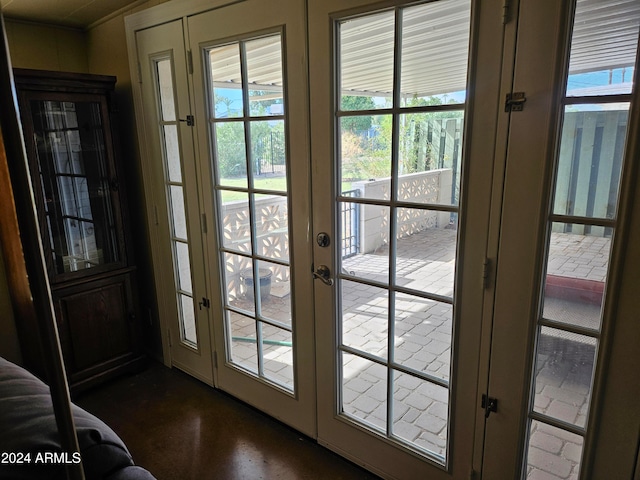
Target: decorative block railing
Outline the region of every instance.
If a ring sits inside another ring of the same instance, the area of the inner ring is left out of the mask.
[[[256,225],[256,253],[263,257],[284,261],[289,261],[288,214],[287,197],[283,196],[274,195],[270,196],[261,196],[254,201],[254,221]],[[221,215],[223,228],[223,246],[230,250],[251,255],[251,232],[249,206],[247,201],[242,200],[225,203],[222,207]],[[242,272],[252,268],[251,258],[237,255],[228,256],[225,263],[227,288],[228,294],[237,298],[245,289],[241,278]],[[272,273],[272,281],[289,281],[289,267],[261,262],[260,268],[268,266]]]
[[[399,177],[398,200],[414,202],[420,204],[450,204],[452,191],[452,169],[438,169],[424,172],[403,175]],[[360,253],[372,253],[388,243],[389,225],[388,208],[375,205],[360,205],[361,210],[360,221]],[[421,209],[398,209],[397,232],[398,238],[408,236],[428,228],[443,228],[449,225],[451,216],[450,212],[443,212]],[[388,200],[390,196],[391,182],[390,177],[362,182],[353,182],[352,188],[361,190],[361,198],[380,199]]]

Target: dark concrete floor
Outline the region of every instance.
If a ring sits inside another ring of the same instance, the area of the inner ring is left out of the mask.
[[[227,480],[279,479],[283,480],[314,479],[355,479],[372,480],[378,478],[326,449],[307,437],[235,399],[202,383],[175,369],[169,369],[153,361],[148,368],[139,374],[126,376],[82,394],[75,402],[107,423],[126,443],[136,463],[146,468],[160,480],[214,479]]]

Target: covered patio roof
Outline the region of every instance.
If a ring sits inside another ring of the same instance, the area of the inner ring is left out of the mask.
[[[403,9],[402,28],[402,94],[420,97],[466,90],[467,54],[469,39],[469,0],[442,0]],[[593,72],[634,66],[640,21],[640,3],[636,0],[578,0],[578,12],[575,23],[570,65],[570,74]],[[390,95],[393,83],[393,60],[394,16],[392,10],[371,16],[350,18],[340,23],[341,54],[340,63],[341,90],[344,94],[382,96]],[[260,40],[252,41],[251,63],[249,70],[250,84],[264,90],[281,90],[281,48],[278,41]],[[237,45],[216,49],[216,54],[211,56],[211,65],[216,81],[214,86],[225,88],[240,88],[241,81]]]

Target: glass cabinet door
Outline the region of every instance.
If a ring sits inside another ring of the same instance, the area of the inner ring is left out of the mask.
[[[108,127],[105,123],[105,106],[99,97],[89,98],[85,101],[73,101],[63,98],[55,99],[47,98],[31,98],[29,102],[29,112],[32,118],[33,132],[30,132],[36,161],[32,166],[34,189],[39,189],[35,182],[39,179],[43,205],[40,212],[42,234],[50,275],[55,277],[98,267],[108,269],[110,264],[123,261],[119,246],[114,197],[118,189],[108,147]]]

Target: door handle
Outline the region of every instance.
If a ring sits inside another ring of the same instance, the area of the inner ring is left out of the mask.
[[[313,277],[321,280],[325,285],[332,286],[334,282],[332,281],[330,269],[325,265],[320,265],[316,270],[312,270]]]

